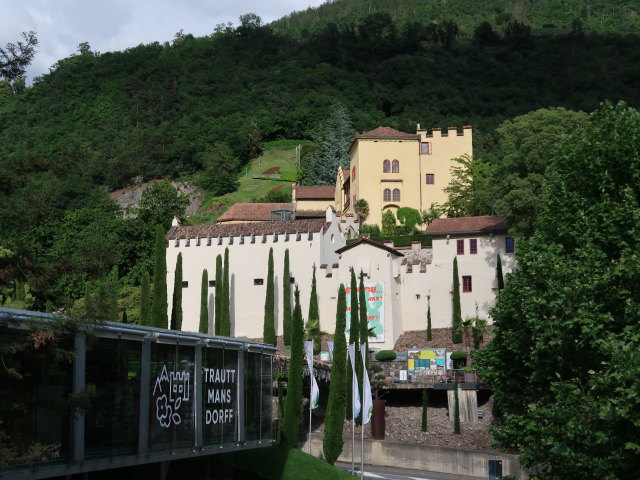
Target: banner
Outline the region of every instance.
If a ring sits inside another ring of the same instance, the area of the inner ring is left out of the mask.
[[[368,325],[368,329],[372,330],[374,337],[370,337],[369,341],[373,343],[385,341],[384,330],[384,282],[376,282],[374,283],[364,283],[364,287],[366,300]],[[346,309],[347,313],[345,334],[348,336],[350,331],[351,287],[351,283],[344,283],[346,294]],[[355,292],[356,296],[359,293]]]
[[[363,367],[363,405],[362,426],[369,422],[372,415],[373,406],[372,401],[372,392],[367,370]],[[362,344],[360,347],[361,351],[363,365],[366,365],[366,345]]]
[[[352,390],[353,394],[352,397],[353,401],[352,410],[353,414],[353,418],[355,418],[359,415],[361,406],[360,399],[358,384],[358,380],[355,367],[356,361],[355,344],[350,344],[348,348],[349,356],[351,360],[352,370],[353,373],[352,378]]]
[[[317,408],[319,403],[319,391],[317,383],[315,378],[313,374],[313,341],[304,341],[304,347],[306,360],[309,368],[311,382],[310,399],[310,408],[313,409]]]

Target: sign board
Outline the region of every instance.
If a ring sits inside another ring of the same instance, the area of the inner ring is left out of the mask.
[[[364,283],[364,287],[366,300],[368,327],[376,336],[368,338],[370,343],[385,342],[384,309],[384,282],[372,282],[370,283]],[[346,328],[345,332],[348,337],[350,330],[351,304],[351,284],[345,284],[346,296],[347,313],[346,318]],[[356,295],[360,292],[358,288]]]

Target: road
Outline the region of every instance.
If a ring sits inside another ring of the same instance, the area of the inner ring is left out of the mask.
[[[402,469],[387,467],[375,467],[365,466],[364,471],[364,478],[370,480],[486,480],[487,477],[478,477],[455,475],[406,469]],[[335,464],[340,468],[347,471],[351,471],[351,464]],[[360,479],[360,473],[359,464],[356,467],[356,475]]]

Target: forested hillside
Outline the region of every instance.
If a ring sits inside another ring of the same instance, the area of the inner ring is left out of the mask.
[[[519,21],[531,26],[535,31],[546,32],[557,32],[570,30],[573,20],[578,20],[584,25],[584,29],[591,32],[640,32],[640,4],[636,1],[630,2],[618,0],[610,1],[602,0],[428,0],[334,0],[304,11],[294,12],[273,23],[274,28],[296,34],[304,30],[315,31],[330,23],[346,23],[360,20],[373,13],[388,13],[395,22],[402,25],[414,22],[441,22],[454,19],[463,35],[470,36],[477,25],[486,21],[494,27],[503,29],[512,21]]]
[[[173,211],[155,212],[152,200],[141,224],[123,219],[117,207],[106,198],[106,191],[150,178],[191,178],[196,172],[212,194],[219,195],[235,189],[235,177],[249,159],[260,154],[262,141],[285,138],[314,139],[315,129],[338,104],[346,107],[355,129],[360,132],[385,124],[412,133],[417,122],[428,127],[473,124],[477,154],[491,160],[495,145],[493,130],[505,120],[544,107],[561,106],[574,110],[593,111],[603,99],[625,99],[632,107],[640,104],[640,54],[637,35],[585,34],[577,22],[570,33],[553,36],[534,35],[527,25],[513,22],[498,35],[488,23],[477,27],[471,39],[460,39],[454,23],[396,25],[388,14],[373,14],[356,23],[328,24],[319,30],[294,37],[276,32],[253,15],[242,16],[239,26],[219,26],[211,36],[197,38],[180,32],[171,43],[142,45],[120,52],[100,54],[82,43],[77,54],[62,60],[28,89],[18,80],[0,95],[0,286],[5,297],[15,279],[29,282],[38,307],[66,305],[83,294],[86,282],[105,276],[115,266],[126,283],[137,285],[144,270],[149,270],[154,224],[169,222]]]

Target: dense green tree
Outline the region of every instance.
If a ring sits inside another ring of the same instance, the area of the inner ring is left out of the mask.
[[[354,137],[354,131],[348,110],[345,106],[338,104],[333,104],[327,117],[322,121],[312,135],[314,142],[318,147],[307,160],[305,167],[305,174],[304,183],[314,185],[335,185],[336,174],[338,167],[349,168],[349,156],[348,151]]]
[[[240,163],[228,145],[221,142],[217,142],[209,147],[198,156],[197,160],[203,166],[203,170],[199,173],[198,184],[202,187],[208,190],[215,196],[220,196],[237,190],[238,186],[237,176]]]
[[[504,122],[496,129],[498,143],[493,159],[494,166],[491,173],[490,194],[494,200],[495,210],[506,219],[512,234],[523,236],[532,235],[534,221],[540,206],[540,198],[545,175],[552,153],[563,140],[587,120],[587,114],[559,108],[550,108],[537,110]]]
[[[397,210],[397,218],[403,225],[407,231],[408,234],[413,233],[416,226],[422,223],[422,216],[418,210],[410,207],[402,207]]]
[[[455,343],[462,343],[463,339],[461,310],[460,293],[460,287],[458,271],[457,258],[454,256],[453,265],[453,278],[452,301],[452,341]]]
[[[299,430],[302,421],[303,391],[303,374],[302,370],[303,356],[303,321],[300,304],[299,295],[299,291],[296,285],[295,294],[295,303],[291,328],[291,357],[288,375],[287,394],[285,404],[284,420],[282,424],[281,440],[281,444],[288,448],[297,448]]]
[[[162,328],[168,328],[168,321],[167,308],[168,310],[166,279],[167,274],[166,259],[166,241],[164,228],[159,224],[156,229],[155,248],[155,264],[153,278],[153,293],[150,322],[151,326]]]
[[[170,321],[170,328],[173,330],[181,330],[183,313],[182,308],[182,279],[183,275],[182,268],[182,254],[179,252],[176,263],[174,278],[174,287],[172,299],[172,307]]]
[[[229,252],[228,248],[225,248],[224,259],[223,277],[222,296],[221,309],[222,307],[221,317],[222,323],[220,329],[220,335],[227,336],[231,336],[230,307],[230,280],[229,257]]]
[[[29,31],[21,34],[23,40],[19,41],[7,43],[5,47],[0,47],[0,76],[9,81],[13,81],[24,74],[28,65],[31,63],[37,50],[38,42],[35,32]]]
[[[81,313],[88,319],[101,322],[105,321],[118,322],[121,318],[117,303],[119,295],[118,274],[117,267],[114,267],[111,272],[104,277],[93,282],[93,284],[87,284],[87,288],[84,300],[84,307]]]
[[[180,218],[184,217],[185,208],[189,205],[189,200],[187,196],[181,193],[168,181],[155,182],[143,192],[138,206],[135,211],[140,220],[150,225],[161,225],[166,231],[170,226],[174,216]]]
[[[223,290],[223,269],[222,256],[217,254],[216,261],[215,287],[214,312],[215,316],[214,320],[215,324],[214,329],[215,335],[222,335],[223,318],[222,320],[224,303]]]
[[[316,280],[316,268],[314,263],[313,269],[311,289],[307,322],[305,329],[307,333],[306,340],[313,340],[314,354],[319,354],[321,350],[322,335],[323,333],[320,329],[318,304]]]
[[[637,346],[640,341],[640,293],[638,289],[640,216],[640,113],[624,104],[604,104],[587,122],[559,145],[550,158],[533,235],[519,245],[517,269],[511,274],[492,312],[495,326],[493,340],[475,356],[482,377],[494,387],[494,409],[502,419],[494,437],[503,448],[511,448],[520,452],[519,460],[524,467],[533,468],[540,479],[568,479],[634,478],[639,466],[640,399],[637,393],[640,359]]]
[[[140,325],[149,326],[151,325],[150,321],[151,317],[151,303],[150,280],[148,272],[145,270],[143,273],[141,284],[140,305]]]
[[[392,210],[385,210],[382,216],[382,224],[381,235],[384,237],[392,237],[396,235],[397,231],[396,218]]]
[[[267,280],[264,309],[263,343],[276,345],[275,320],[274,315],[275,301],[274,273],[273,248],[270,248],[269,254]]]
[[[199,329],[199,333],[203,333],[205,334],[209,333],[209,322],[208,301],[209,297],[208,290],[208,271],[205,269],[203,269],[201,282],[200,311]]]
[[[343,428],[345,417],[346,392],[347,388],[345,370],[345,366],[347,362],[347,348],[345,335],[346,321],[346,290],[341,283],[338,294],[336,317],[336,329],[334,335],[334,341],[333,362],[331,368],[331,386],[329,394],[323,439],[323,450],[326,461],[332,466],[342,452],[344,442],[343,437]]]
[[[491,165],[483,160],[465,155],[453,160],[458,164],[451,167],[451,182],[443,189],[448,195],[448,200],[443,206],[448,217],[488,215],[493,213],[493,201],[489,188],[489,182],[491,174]]]
[[[291,344],[291,324],[292,320],[291,301],[291,288],[290,275],[289,254],[289,250],[285,249],[283,280],[283,337],[284,345],[287,346]]]

